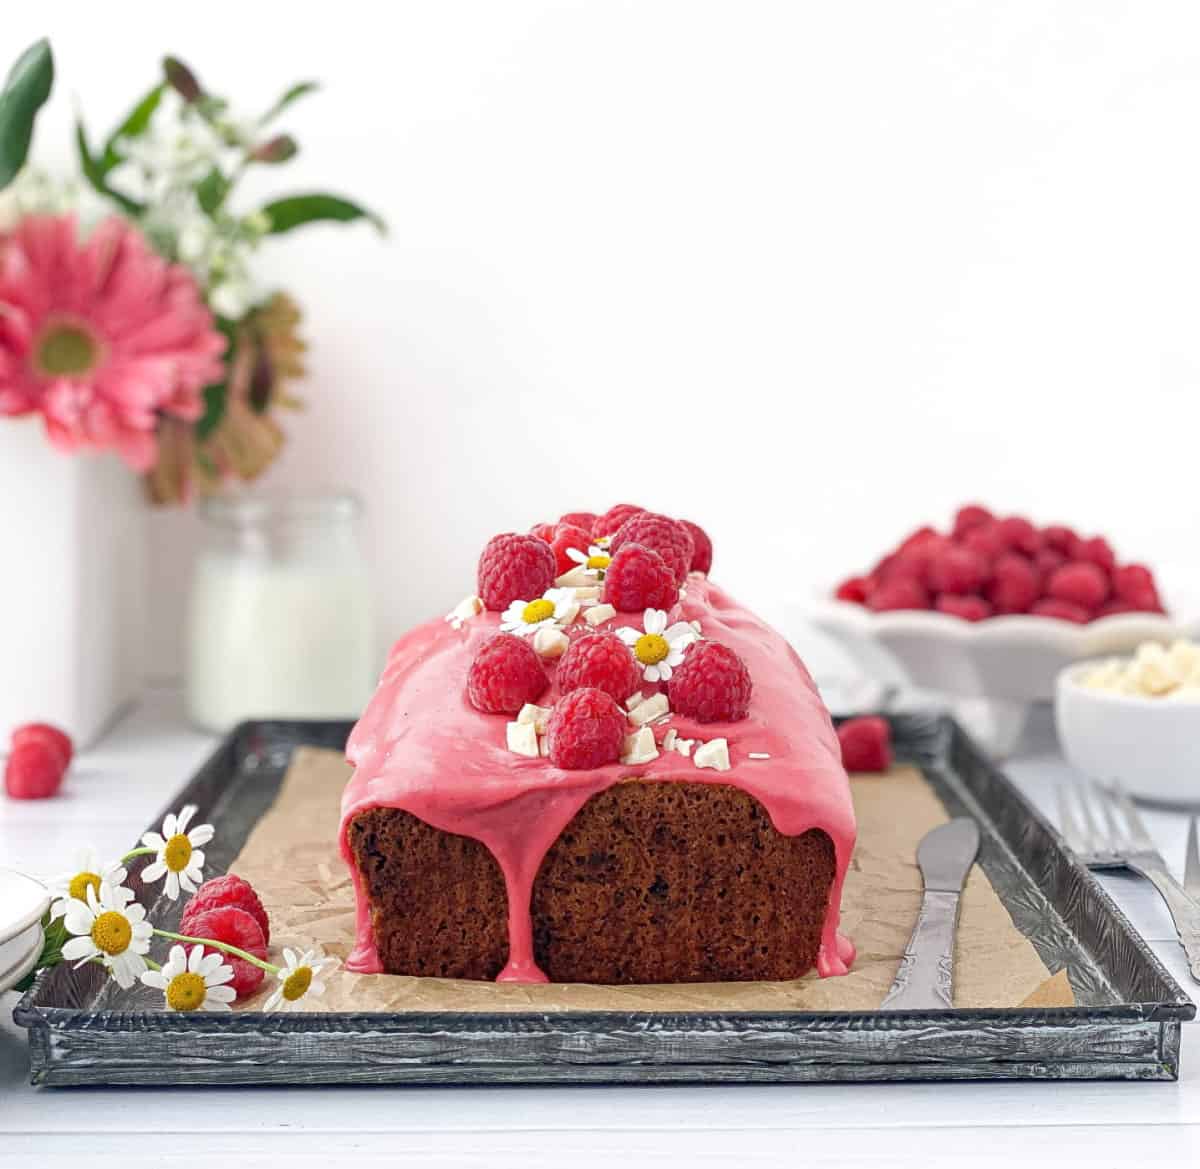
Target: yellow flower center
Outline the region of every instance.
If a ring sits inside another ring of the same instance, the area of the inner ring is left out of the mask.
[[[611,561],[611,557],[603,554],[589,556],[585,566],[590,569],[606,570],[610,565]]]
[[[668,657],[670,650],[669,644],[665,638],[659,634],[647,633],[638,638],[634,646],[634,654],[640,662],[646,665],[655,665]]]
[[[95,872],[83,871],[74,876],[69,882],[68,891],[70,897],[86,902],[88,888],[92,889],[99,898],[101,878]]]
[[[192,855],[193,849],[191,842],[185,834],[176,834],[167,841],[164,849],[163,860],[169,870],[176,873],[184,871],[187,867]]]
[[[166,1000],[171,1009],[180,1012],[192,1011],[200,1008],[206,996],[206,984],[202,975],[190,971],[186,971],[172,978],[166,989]]]
[[[555,606],[551,601],[543,598],[527,603],[522,612],[522,619],[524,623],[533,624],[553,617]]]
[[[290,1002],[296,1001],[303,997],[310,987],[313,977],[312,969],[308,966],[300,966],[295,969],[284,982],[282,990],[283,998]]]
[[[92,334],[82,327],[69,322],[58,321],[52,324],[42,333],[35,346],[34,359],[37,370],[45,376],[58,377],[78,376],[92,372],[99,362],[100,346]]]
[[[106,954],[113,956],[123,953],[129,946],[132,939],[132,928],[127,918],[121,913],[114,911],[106,911],[97,916],[91,930],[91,938],[99,950]]]

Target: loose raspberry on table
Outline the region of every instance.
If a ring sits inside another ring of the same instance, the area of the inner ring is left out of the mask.
[[[568,548],[575,549],[585,554],[592,541],[589,532],[576,526],[560,523],[556,528],[551,545],[556,561],[556,575],[562,575],[577,567],[578,563],[566,554]]]
[[[835,591],[835,597],[840,600],[861,604],[866,602],[871,586],[867,577],[851,577],[841,583]]]
[[[1031,522],[1024,517],[1012,516],[999,520],[997,524],[997,533],[1008,549],[1021,552],[1031,557],[1042,545],[1042,536]]]
[[[981,597],[974,595],[943,594],[937,598],[935,607],[938,611],[972,622],[983,620],[993,615],[993,606]]]
[[[978,504],[971,504],[961,507],[955,515],[952,532],[955,539],[961,539],[968,531],[992,522],[995,518],[990,510]]]
[[[594,687],[582,687],[571,691],[559,698],[547,720],[546,732],[549,761],[556,767],[571,770],[597,768],[618,760],[628,726],[626,713],[608,693]]]
[[[267,956],[266,941],[262,930],[253,915],[238,906],[228,905],[210,909],[195,915],[189,920],[189,931],[179,930],[187,936],[218,941],[245,951],[264,961]],[[205,946],[205,953],[219,953],[223,961],[233,969],[234,977],[230,983],[239,999],[252,994],[262,982],[265,973],[260,967],[212,947]]]
[[[226,874],[204,881],[185,906],[181,920],[179,933],[195,935],[189,926],[194,918],[212,909],[228,906],[234,906],[251,914],[262,931],[264,942],[269,943],[270,939],[269,917],[258,895],[248,882],[234,874]]]
[[[645,509],[639,506],[625,503],[615,505],[602,515],[598,517],[592,528],[592,535],[597,538],[610,537],[615,534],[623,523],[633,515],[643,512]]]
[[[574,640],[567,649],[558,666],[555,680],[560,692],[564,694],[579,688],[588,687],[602,690],[619,703],[623,703],[641,684],[642,672],[630,648],[615,633],[599,632],[584,635]]]
[[[487,609],[501,612],[514,600],[539,598],[552,585],[557,574],[555,555],[549,544],[536,536],[507,533],[492,538],[485,547],[478,562],[477,591]]]
[[[611,539],[609,550],[613,554],[627,543],[638,543],[659,553],[672,568],[678,585],[683,585],[690,568],[694,551],[694,542],[690,532],[684,525],[669,517],[647,512],[642,512],[628,519]]]
[[[747,716],[752,692],[752,680],[746,665],[734,650],[718,642],[705,640],[694,643],[686,650],[682,663],[675,668],[667,684],[670,706],[674,712],[702,723],[739,721]]]
[[[1031,562],[1017,553],[1007,553],[998,559],[993,567],[993,578],[987,590],[987,597],[998,614],[1019,614],[1027,612],[1040,595],[1039,578]]]
[[[603,600],[622,612],[640,612],[648,608],[668,610],[678,601],[678,588],[672,568],[658,553],[640,544],[628,543],[613,556],[605,575]]]
[[[1053,598],[1044,598],[1035,602],[1029,611],[1034,615],[1059,619],[1079,624],[1088,623],[1091,618],[1088,610],[1070,602]]]
[[[21,746],[24,742],[37,740],[49,743],[59,752],[64,770],[69,766],[73,758],[74,748],[72,739],[66,732],[51,724],[40,722],[22,724],[13,730],[11,736],[11,744],[13,748]]]
[[[945,539],[932,526],[925,525],[918,528],[906,537],[897,548],[897,554],[902,555],[913,551],[932,543],[936,545]]]
[[[846,720],[837,727],[837,735],[841,749],[842,763],[847,771],[858,772],[883,772],[890,768],[893,761],[890,724],[880,716],[864,716]]]
[[[1046,582],[1045,591],[1047,597],[1081,607],[1086,610],[1098,607],[1109,597],[1109,579],[1104,570],[1094,563],[1081,561],[1067,564],[1055,571]]]
[[[703,528],[691,521],[684,519],[678,520],[688,531],[693,539],[694,549],[690,567],[692,571],[697,571],[707,574],[711,570],[713,550],[711,540]]]
[[[867,606],[874,611],[881,612],[900,610],[925,610],[929,608],[929,598],[926,590],[918,579],[901,577],[887,580],[872,590],[867,600]]]
[[[1155,579],[1151,571],[1141,564],[1128,564],[1115,570],[1113,574],[1113,591],[1117,599],[1130,605],[1135,609],[1153,611],[1161,609],[1161,603]]]
[[[4,775],[6,792],[12,799],[38,799],[51,797],[58,791],[66,770],[60,748],[56,744],[44,739],[29,739],[13,747],[7,758]]]
[[[526,639],[502,632],[491,638],[481,646],[468,672],[467,697],[475,708],[486,713],[518,713],[526,703],[534,703],[544,692],[549,684],[545,670],[536,652]]]
[[[571,525],[582,529],[591,535],[598,516],[594,513],[582,511],[566,513],[559,517],[558,523]]]
[[[1097,536],[1089,539],[1076,539],[1069,550],[1070,560],[1089,562],[1099,567],[1107,574],[1111,574],[1116,566],[1115,554],[1107,541],[1102,537]]]
[[[927,566],[925,578],[930,589],[936,593],[969,594],[977,592],[984,586],[990,574],[987,560],[978,553],[963,547],[948,545],[936,553]]]

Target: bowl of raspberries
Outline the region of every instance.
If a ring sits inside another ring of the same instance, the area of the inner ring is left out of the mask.
[[[1022,704],[1053,699],[1056,675],[1073,661],[1128,652],[1146,640],[1168,642],[1193,630],[1167,609],[1152,571],[1143,564],[1123,562],[1105,537],[1082,534],[1063,524],[1038,525],[1024,516],[1001,516],[976,503],[959,508],[948,531],[919,527],[864,574],[846,578],[811,613],[816,626],[839,641],[867,674],[958,697]]]

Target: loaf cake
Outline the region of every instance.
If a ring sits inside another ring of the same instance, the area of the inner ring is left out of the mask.
[[[349,738],[347,755],[355,770],[343,794],[340,847],[356,888],[358,937],[346,964],[350,971],[526,982],[655,983],[798,978],[814,968],[822,977],[847,973],[854,946],[837,931],[841,893],[855,838],[855,821],[836,735],[809,674],[787,642],[708,579],[712,545],[696,526],[621,504],[601,517],[579,512],[527,534],[506,534],[490,540],[480,559],[476,592],[447,615],[412,629],[395,644],[375,695]]]

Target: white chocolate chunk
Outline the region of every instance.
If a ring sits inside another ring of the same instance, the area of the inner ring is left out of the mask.
[[[625,738],[621,758],[623,764],[635,765],[648,762],[658,757],[659,754],[652,730],[646,726]]]
[[[564,610],[558,620],[562,625],[570,625],[575,621],[580,612],[581,606],[578,601],[572,601]]]
[[[771,759],[769,753],[761,752],[748,752],[748,758],[752,760],[764,760]]]
[[[484,604],[479,596],[468,596],[458,603],[450,613],[446,614],[445,619],[457,628],[461,627],[462,623],[481,612]]]
[[[546,722],[552,709],[530,703],[526,703],[517,715],[516,721],[521,724],[532,723],[539,734],[544,734]]]
[[[685,757],[690,757],[693,748],[694,740],[690,739],[676,738],[674,746],[675,751]]]
[[[615,609],[611,604],[603,603],[586,610],[585,620],[591,627],[596,627],[603,623],[612,619],[617,614]]]
[[[565,653],[569,643],[569,639],[561,630],[551,626],[544,626],[534,634],[533,647],[540,657],[554,659],[559,658]]]
[[[633,693],[626,701],[625,705],[628,711],[632,711],[644,701],[644,696],[640,690]]]
[[[602,591],[601,587],[597,585],[582,587],[575,587],[575,598],[581,602],[598,600]]]
[[[555,586],[560,587],[572,587],[576,588],[594,586],[595,578],[588,575],[583,565],[577,565],[555,579]]]
[[[544,735],[539,735],[538,742],[539,755],[543,757],[547,757],[549,753],[548,742],[548,737]]]
[[[533,723],[509,722],[506,727],[506,736],[507,746],[510,751],[516,754],[534,758],[538,757],[539,751],[538,738],[536,728]]]
[[[669,704],[666,694],[658,693],[647,698],[636,706],[629,714],[629,719],[634,725],[642,726],[651,721],[669,713]]]
[[[730,770],[730,764],[727,739],[723,738],[717,738],[704,743],[696,748],[693,758],[693,762],[697,768],[706,768],[724,772]]]
[[[678,736],[675,728],[669,728],[666,732],[662,741],[662,747],[664,751],[670,751],[674,749],[675,743]]]

